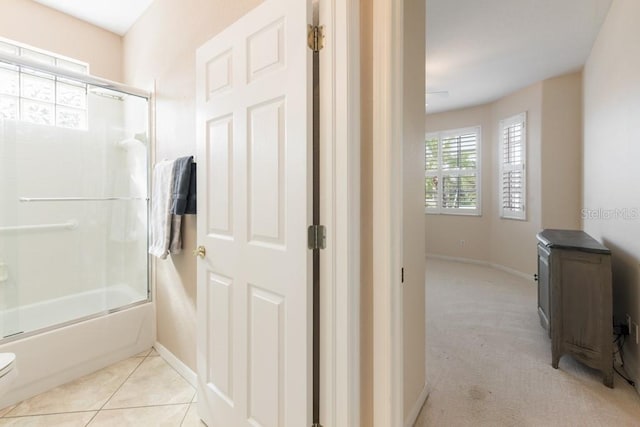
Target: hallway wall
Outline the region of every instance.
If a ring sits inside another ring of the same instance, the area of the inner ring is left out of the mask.
[[[404,282],[402,286],[403,310],[403,381],[404,419],[406,424],[423,403],[420,399],[426,389],[425,336],[425,250],[423,210],[424,200],[424,187],[422,179],[424,175],[424,138],[425,126],[423,118],[425,109],[424,93],[426,92],[424,71],[425,57],[425,0],[407,0],[404,4],[405,9],[403,28],[404,34],[403,123],[403,254]]]
[[[586,64],[584,74],[584,154],[583,187],[584,230],[612,250],[614,316],[617,323],[625,323],[625,314],[629,313],[636,324],[640,321],[640,225],[640,197],[637,160],[640,156],[640,143],[637,126],[640,110],[640,29],[636,19],[640,14],[640,3],[636,0],[615,0],[604,23]],[[637,383],[640,378],[640,346],[632,339],[627,339],[625,346],[625,369]]]

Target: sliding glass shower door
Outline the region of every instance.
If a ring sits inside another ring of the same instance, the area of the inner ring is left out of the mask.
[[[71,73],[60,75],[50,69],[25,66],[0,61],[0,340],[46,329],[115,310],[148,300],[148,281],[147,230],[149,159],[148,98],[90,83],[93,79],[84,79]]]

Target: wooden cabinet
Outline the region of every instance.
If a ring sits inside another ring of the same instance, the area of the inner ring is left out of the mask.
[[[538,311],[542,325],[549,330],[552,343],[552,366],[557,369],[560,358],[566,354],[602,372],[604,384],[613,388],[612,300],[611,251],[582,231],[558,230],[543,230],[538,236]]]

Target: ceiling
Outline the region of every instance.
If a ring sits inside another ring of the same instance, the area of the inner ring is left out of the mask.
[[[34,0],[39,3],[113,32],[120,35],[124,35],[151,4],[154,0],[45,0]]]
[[[612,0],[427,0],[426,39],[427,113],[440,112],[487,103],[539,81],[581,69],[586,61]]]
[[[612,0],[427,0],[426,39],[427,113],[446,111],[490,102],[529,85],[547,78],[579,70],[584,64],[608,10]],[[154,0],[34,0],[40,3],[123,36]]]

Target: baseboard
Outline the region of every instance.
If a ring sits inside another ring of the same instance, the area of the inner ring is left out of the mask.
[[[154,347],[161,357],[184,378],[188,382],[194,387],[197,388],[197,374],[160,343],[156,342],[154,345]]]
[[[410,427],[414,426],[421,411],[428,397],[428,388],[426,382],[424,387],[419,396],[417,400],[414,404],[405,421],[405,427]]]
[[[470,264],[485,266],[491,267],[505,272],[514,275],[527,281],[533,281],[533,275],[522,272],[500,264],[494,263],[488,261],[478,260],[469,258],[448,256],[430,253],[426,253],[426,257],[429,258],[447,261],[460,262]]]
[[[516,276],[521,278],[526,281],[533,282],[534,278],[533,274],[529,274],[521,272],[517,270],[504,266],[500,264],[490,263],[489,266],[500,270],[505,272]]]
[[[638,364],[638,362],[632,353],[628,351],[624,351],[625,371],[635,383],[635,389],[638,394],[640,394],[640,367]]]

